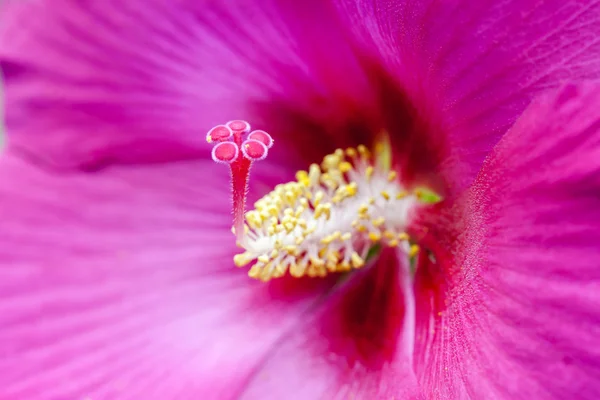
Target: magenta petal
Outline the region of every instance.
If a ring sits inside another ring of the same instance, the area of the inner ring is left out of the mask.
[[[347,135],[346,124],[351,111],[347,110],[346,102],[368,102],[368,85],[349,49],[327,3],[317,0],[301,3],[271,0],[261,2],[140,0],[118,1],[41,0],[7,3],[0,17],[0,60],[6,83],[7,129],[11,145],[44,161],[70,166],[174,160],[209,156],[203,134],[219,122],[240,118],[249,121],[254,128],[263,129],[272,134],[282,150],[284,145],[297,146],[301,135],[323,136],[323,126],[340,128],[332,133]],[[297,159],[299,168],[305,167],[307,156],[296,150],[293,157],[274,154],[282,159]],[[321,138],[321,143],[332,143],[329,149],[311,144],[307,148],[314,152],[335,149],[334,140]],[[311,123],[299,121],[298,114]]]
[[[399,261],[394,251],[387,249],[375,264],[351,276],[349,281],[340,284],[335,292],[325,299],[278,343],[249,384],[241,399],[286,399],[295,400],[318,399],[421,399],[411,363],[414,323],[414,302],[407,265]]]
[[[415,363],[420,381],[430,395],[437,398],[506,399],[600,399],[600,348],[598,344],[600,321],[600,197],[600,85],[591,84],[583,86],[569,86],[534,103],[494,149],[470,191],[446,216],[430,226],[432,235],[427,240],[436,253],[436,261],[420,265],[417,280],[417,331]]]
[[[562,83],[600,77],[600,2],[596,0],[587,1],[539,0],[485,0],[473,2],[424,0],[401,1],[335,0],[346,20],[365,50],[372,53],[386,65],[391,74],[395,75],[412,95],[424,97],[434,104],[434,109],[422,104],[420,112],[440,119],[451,141],[446,159],[453,161],[446,166],[446,174],[451,181],[451,190],[462,189],[472,182],[487,154],[535,96],[541,91],[556,87]]]
[[[155,400],[178,399],[233,399],[264,357],[329,284],[325,281],[280,281],[267,285],[249,279],[244,271],[233,266],[232,255],[237,251],[231,231],[227,168],[218,168],[211,160],[170,164],[116,167],[93,173],[59,173],[28,164],[8,153],[0,161],[0,349],[0,400],[84,399]],[[254,170],[254,178],[260,180],[262,164]]]

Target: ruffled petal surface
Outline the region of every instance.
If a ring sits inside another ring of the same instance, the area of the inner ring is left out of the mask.
[[[310,315],[283,337],[249,383],[241,399],[339,400],[346,399],[397,399],[409,400],[422,398],[412,368],[412,352],[414,337],[414,302],[410,278],[404,255],[389,249],[384,251],[374,264],[351,275],[348,281],[342,283],[326,298],[311,310]]]
[[[369,114],[373,95],[365,74],[345,40],[329,3],[316,0],[302,3],[277,0],[251,1],[134,0],[130,1],[35,0],[7,3],[1,15],[0,60],[6,82],[7,127],[10,145],[44,162],[62,166],[84,166],[92,169],[105,164],[150,162],[194,158],[206,154],[205,134],[212,126],[233,119],[246,119],[257,128],[267,130],[277,141],[277,147],[288,150],[286,155],[273,151],[271,157],[284,159],[300,168],[339,146],[364,142],[367,133],[361,115]]]
[[[430,398],[473,399],[537,399],[542,400],[575,399],[596,399],[600,397],[600,268],[600,210],[598,206],[600,187],[600,85],[568,86],[533,103],[491,153],[473,186],[463,199],[430,219],[423,218],[431,233],[423,240],[436,256],[422,259],[416,279],[417,325],[415,366],[422,387]]]
[[[441,148],[434,146],[430,152],[447,152],[439,155],[449,192],[459,192],[473,181],[488,153],[536,95],[567,82],[575,82],[600,77],[600,0],[512,0],[502,1],[486,0],[473,2],[425,0],[379,0],[334,0],[364,50],[369,52],[399,81],[416,108],[414,115],[422,115],[435,129],[427,134],[435,145],[449,136],[449,144]],[[400,133],[396,137],[400,147],[410,145],[413,139]],[[413,164],[424,156],[422,150]],[[441,129],[445,135],[434,130]]]
[[[325,280],[279,281],[266,285],[247,278],[246,271],[235,268],[231,256],[237,252],[231,232],[227,171],[207,161],[138,166],[117,166],[93,173],[58,172],[28,163],[10,153],[0,160],[0,320],[0,399],[7,400],[87,399],[235,399],[266,355],[330,285]],[[261,181],[261,170],[257,166],[254,176]]]

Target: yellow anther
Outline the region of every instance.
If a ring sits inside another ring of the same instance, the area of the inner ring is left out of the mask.
[[[251,262],[254,258],[249,252],[245,252],[243,253],[234,255],[234,264],[238,267],[242,267],[246,265]]]
[[[398,240],[402,241],[406,241],[409,240],[410,237],[409,236],[406,232],[403,232],[398,234]]]
[[[399,245],[399,241],[397,239],[393,239],[389,241],[388,245],[391,247],[397,247]]]
[[[352,197],[356,195],[358,190],[358,186],[356,182],[351,182],[351,183],[345,186],[345,188],[347,196]]]
[[[290,266],[290,275],[296,278],[300,278],[300,277],[304,276],[306,268],[306,264],[294,263]]]
[[[325,203],[323,204],[322,205],[324,210],[323,212],[327,220],[329,220],[331,216],[332,203]]]
[[[320,267],[324,267],[325,265],[325,261],[321,259],[314,257],[310,257],[310,263],[314,266]]]
[[[316,206],[314,214],[314,218],[317,219],[321,217],[324,213],[325,212],[325,208],[324,205],[320,204]]]
[[[270,258],[274,258],[278,256],[279,254],[278,250],[277,249],[273,249],[270,255]]]
[[[311,164],[309,168],[309,172],[308,173],[310,186],[314,186],[314,185],[318,184],[320,178],[321,172],[320,167],[316,164]]]
[[[370,156],[370,151],[364,145],[361,145],[357,146],[358,153],[364,158],[369,158]]]
[[[378,232],[369,232],[368,236],[371,241],[373,242],[377,242],[381,240],[381,234]]]
[[[327,236],[320,240],[321,244],[322,244],[326,246],[332,243],[335,239],[332,234]]]
[[[300,219],[302,218],[298,219],[297,224],[299,226],[304,229],[307,227],[307,221],[304,219]]]
[[[324,196],[325,195],[323,191],[317,191],[317,192],[313,201],[313,204],[315,208],[319,206],[320,202],[323,200]]]
[[[362,267],[365,263],[363,259],[355,252],[354,251],[351,255],[351,263],[354,268],[358,268]]]
[[[381,191],[381,196],[386,200],[390,200],[390,194],[386,191]]]
[[[409,257],[413,257],[417,255],[419,253],[420,249],[420,248],[418,245],[414,244],[410,246],[409,253],[408,252]]]
[[[358,232],[363,233],[367,231],[368,230],[366,226],[358,224],[355,228]]]
[[[257,265],[255,265],[251,267],[248,273],[248,276],[252,277],[250,278],[255,278],[255,279],[260,277],[262,270],[261,266]]]
[[[285,251],[290,255],[296,255],[298,251],[298,250],[297,246],[293,245],[288,245],[284,247]]]
[[[404,198],[408,196],[408,192],[404,191],[402,191],[396,194],[396,199],[398,199],[399,200]]]
[[[275,217],[279,214],[279,210],[278,208],[274,206],[271,206],[267,208],[267,210],[268,214]]]
[[[338,168],[339,168],[340,172],[345,173],[346,173],[352,170],[353,169],[352,164],[346,161],[342,162],[341,162]]]
[[[266,255],[262,255],[257,258],[257,260],[260,262],[265,263],[265,264],[269,262],[270,258]]]
[[[300,170],[302,171],[298,171],[295,176],[298,182],[307,187],[308,187],[310,182],[308,172],[306,171]]]
[[[383,217],[379,217],[373,220],[372,219],[372,223],[374,227],[381,227],[384,223],[385,225],[385,218]]]
[[[368,212],[369,206],[370,205],[365,204],[361,204],[358,209],[358,213],[361,214],[366,214]]]
[[[384,237],[389,240],[395,239],[396,237],[396,233],[390,230],[385,230],[383,233],[383,237]]]
[[[372,177],[374,172],[374,168],[372,166],[368,166],[365,170],[365,175],[368,181]]]
[[[284,198],[289,204],[293,205],[295,202],[296,197],[294,194],[291,190],[287,190],[284,194]]]
[[[397,172],[395,171],[390,171],[388,174],[387,180],[390,182],[393,182],[397,177]]]
[[[291,233],[295,228],[295,225],[293,223],[289,222],[285,224],[284,223],[284,227],[287,233]]]
[[[346,261],[343,261],[339,264],[338,271],[342,272],[346,271],[350,271],[351,269],[351,267],[350,262]]]
[[[371,205],[374,205],[376,201],[375,198],[371,197],[368,199],[368,203]]]
[[[347,232],[343,234],[342,234],[340,238],[342,241],[346,241],[350,240],[352,236],[351,232]]]
[[[294,213],[295,217],[298,218],[300,217],[305,210],[306,208],[304,206],[300,206],[298,207],[297,207]]]
[[[352,148],[347,148],[345,152],[347,156],[352,158],[356,157],[357,153],[356,149]]]

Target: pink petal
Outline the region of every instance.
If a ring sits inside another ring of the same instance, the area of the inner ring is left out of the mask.
[[[0,398],[4,400],[91,399],[234,399],[274,344],[283,338],[330,283],[326,281],[278,281],[268,286],[252,280],[230,260],[237,250],[231,231],[228,171],[209,161],[116,167],[91,173],[64,173],[26,163],[9,152],[0,161],[0,294]],[[255,168],[254,177],[262,182],[261,169],[272,170],[267,161]]]
[[[474,185],[466,196],[437,220],[429,221],[430,237],[424,240],[436,255],[436,260],[419,266],[417,278],[417,310],[416,365],[419,378],[425,390],[434,398],[511,399],[596,399],[600,397],[600,348],[598,344],[600,321],[600,209],[599,205],[600,181],[600,84],[567,87],[534,103],[499,143],[486,161]]]
[[[316,0],[302,3],[272,0],[262,2],[137,0],[119,1],[40,0],[10,3],[3,9],[0,33],[0,57],[6,80],[7,128],[11,144],[41,160],[59,165],[92,167],[109,163],[161,161],[207,156],[210,151],[204,141],[204,133],[218,123],[239,118],[249,121],[255,129],[263,129],[273,135],[280,148],[296,149],[307,136],[319,138],[320,147],[308,142],[306,150],[272,155],[302,168],[338,146],[357,142],[349,134],[349,117],[370,107],[371,89],[363,72],[347,44],[333,12],[325,2]]]
[[[450,136],[450,144],[441,150],[450,151],[441,158],[446,161],[444,174],[450,181],[448,191],[459,191],[470,184],[479,170],[486,155],[537,94],[566,82],[600,77],[600,1],[526,0],[495,1],[487,0],[472,2],[421,0],[403,1],[335,0],[342,14],[365,50],[372,52],[400,82],[411,99],[419,105],[417,112],[438,123],[446,135],[433,135],[436,142]],[[397,135],[400,145],[407,139]]]
[[[336,291],[303,318],[302,322],[280,340],[261,369],[253,377],[241,399],[399,399],[421,399],[412,368],[411,357],[413,342],[414,318],[414,300],[407,266],[400,263],[394,251],[386,250],[376,263],[365,270],[354,273],[347,282],[341,284]]]

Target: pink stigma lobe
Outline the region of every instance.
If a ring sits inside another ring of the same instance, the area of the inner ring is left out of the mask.
[[[224,125],[217,125],[210,130],[207,134],[206,139],[208,143],[215,142],[223,142],[229,139],[234,135],[232,129]]]
[[[239,148],[235,143],[231,142],[221,142],[214,147],[212,151],[212,157],[215,162],[228,164],[233,162],[237,159],[239,152]]]
[[[240,134],[248,133],[250,130],[250,125],[248,122],[241,120],[234,120],[227,122],[226,126],[229,127],[232,131],[242,133]]]
[[[253,161],[258,161],[267,157],[268,149],[273,145],[273,140],[269,134],[261,130],[254,131],[248,135],[251,128],[248,122],[241,120],[232,120],[223,125],[218,125],[212,128],[207,134],[207,142],[218,142],[212,150],[212,157],[215,162],[229,165],[231,174],[233,211],[233,226],[238,242],[242,241],[244,234],[244,220],[247,185],[251,165]],[[240,148],[242,155],[240,158]]]
[[[264,144],[267,148],[271,148],[274,142],[272,138],[269,134],[264,131],[260,130],[255,130],[249,134],[248,139],[250,139],[258,141]]]
[[[249,139],[243,142],[242,147],[242,151],[245,157],[251,160],[262,160],[267,156],[268,152],[267,146],[264,144],[256,140]]]

